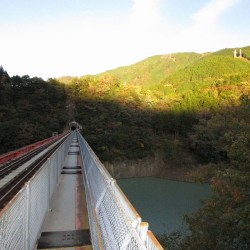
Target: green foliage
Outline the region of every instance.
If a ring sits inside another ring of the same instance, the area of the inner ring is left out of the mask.
[[[203,208],[199,210],[195,215],[186,217],[188,223],[189,223],[192,234],[186,239],[185,249],[233,249],[249,249],[250,243],[249,237],[250,229],[250,225],[249,180],[250,182],[249,173],[247,175],[235,170],[226,169],[226,170],[218,172],[217,176],[212,179],[212,187],[214,188],[215,192],[214,196],[205,203]]]
[[[4,70],[0,68],[0,76],[1,82],[0,97],[0,142],[0,153],[12,150],[32,143],[45,138],[51,136],[53,131],[61,132],[67,120],[65,116],[66,95],[63,86],[54,81],[46,82],[40,78],[31,78],[28,76],[14,76],[10,78]]]
[[[179,250],[184,249],[183,246],[183,233],[179,231],[176,231],[176,232],[169,234],[167,234],[157,235],[157,238],[160,243],[164,249],[171,250]]]
[[[192,216],[186,217],[191,229],[192,235],[187,238],[186,243],[186,249],[249,249],[250,245],[249,235],[250,231],[250,161],[250,100],[244,95],[240,98],[241,105],[230,110],[223,110],[220,114],[216,114],[210,119],[206,121],[202,120],[194,129],[191,139],[195,145],[194,150],[208,162],[214,161],[213,169],[215,173],[211,180],[211,184],[214,191],[213,197],[207,201],[202,209]]]
[[[143,152],[132,147],[141,143],[134,142],[133,138],[141,142],[141,134],[148,135],[147,141],[155,140],[155,135],[181,137],[186,137],[199,120],[210,118],[215,112],[226,107],[236,106],[240,104],[239,96],[250,91],[249,77],[250,67],[249,62],[233,58],[232,48],[214,53],[201,54],[189,53],[180,53],[169,55],[151,57],[133,65],[112,70],[96,76],[85,76],[78,78],[65,78],[67,93],[71,102],[75,108],[72,112],[75,119],[84,125],[84,134],[101,159],[110,159],[137,158],[154,151],[153,146],[145,146]],[[195,150],[194,141],[191,149],[206,162],[216,162],[218,157],[225,157],[224,150],[216,151],[216,147],[208,144],[202,145],[204,139],[200,140],[199,150]],[[129,141],[122,134],[133,136]],[[211,136],[208,132],[204,137],[215,136],[211,130]],[[123,141],[124,148],[115,139]],[[163,150],[165,147],[164,143],[160,143]],[[172,156],[166,155],[166,157],[173,158],[174,152]],[[142,145],[148,145],[144,140]],[[133,128],[133,135],[129,130]],[[64,77],[59,80],[64,82]]]
[[[120,67],[116,69],[108,71],[97,76],[102,77],[106,75],[113,75],[118,78],[121,83],[136,85],[153,86],[157,83],[159,83],[163,80],[165,76],[185,67],[194,61],[201,57],[201,55],[194,53],[178,53],[171,55],[159,55],[150,57],[140,62],[134,64],[130,66]]]
[[[197,173],[204,172],[202,178],[211,182],[214,192],[213,197],[204,203],[204,207],[195,214],[185,218],[190,225],[191,235],[184,240],[174,235],[167,237],[167,244],[174,247],[174,241],[182,249],[249,249],[249,206],[250,130],[250,60],[250,47],[244,47],[243,58],[233,58],[233,49],[226,49],[213,53],[202,54],[190,53],[179,53],[171,55],[154,56],[130,66],[122,67],[94,76],[72,77],[63,77],[58,80],[52,79],[46,82],[39,78],[34,78],[15,76],[10,78],[5,70],[0,66],[0,152],[7,151],[46,137],[54,130],[60,131],[68,120],[77,120],[83,127],[83,135],[101,160],[107,161],[144,158],[158,150],[164,151],[166,163],[176,167],[189,166],[196,161],[187,161],[188,157],[195,158],[202,167],[197,167]]]
[[[71,90],[69,94],[75,102],[77,112],[77,119],[84,125],[83,133],[87,140],[100,158],[107,161],[139,158],[151,154],[159,147],[165,154],[166,162],[177,167],[185,165],[187,167],[191,165],[187,161],[186,153],[192,153],[197,156],[200,164],[207,164],[205,168],[207,176],[201,178],[210,181],[214,191],[214,196],[204,203],[204,207],[195,214],[185,218],[190,226],[191,234],[185,239],[172,236],[162,237],[168,246],[179,249],[248,249],[249,221],[249,150],[250,132],[249,128],[250,64],[246,58],[233,58],[232,49],[202,55],[185,53],[170,58],[158,56],[152,57],[130,67],[119,68],[95,77],[78,78],[72,83]]]

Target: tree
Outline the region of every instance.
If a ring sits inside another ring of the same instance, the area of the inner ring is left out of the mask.
[[[185,249],[218,249],[222,250],[225,249],[234,250],[239,249],[244,250],[250,248],[250,146],[250,104],[249,99],[245,96],[241,98],[241,105],[230,109],[230,113],[227,109],[216,115],[207,121],[202,120],[195,128],[192,139],[196,144],[195,150],[200,155],[206,158],[206,161],[212,161],[215,163],[210,165],[211,170],[215,173],[211,180],[211,185],[215,194],[204,203],[204,207],[195,214],[186,218],[192,234],[186,239]]]

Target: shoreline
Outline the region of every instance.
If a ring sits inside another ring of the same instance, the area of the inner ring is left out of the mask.
[[[104,165],[112,177],[117,180],[122,179],[138,178],[153,177],[162,179],[166,179],[174,181],[188,182],[193,183],[205,183],[197,175],[197,167],[188,168],[180,167],[173,168],[173,167],[169,168],[166,164],[156,164],[158,163],[149,164],[153,162],[139,160],[141,161],[135,161],[113,162],[111,163],[107,161]]]

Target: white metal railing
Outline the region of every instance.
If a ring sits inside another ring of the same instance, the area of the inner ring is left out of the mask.
[[[43,165],[38,172],[34,175],[8,204],[7,206],[0,211],[0,250],[31,250],[35,248],[36,242],[41,230],[42,224],[49,205],[50,200],[57,184],[63,163],[73,137],[76,133],[72,133],[67,139],[47,161]]]
[[[100,249],[111,250],[149,249],[154,250],[159,249],[163,249],[151,231],[148,231],[148,223],[142,222],[141,218],[124,194],[119,187],[114,179],[110,175],[104,166],[97,157],[80,133],[77,133],[81,152],[83,173],[83,177],[85,188],[87,203],[90,227],[92,246],[94,250]]]

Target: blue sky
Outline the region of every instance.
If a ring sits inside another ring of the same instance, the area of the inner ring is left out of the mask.
[[[0,63],[10,75],[23,75],[36,76],[44,78],[63,76],[67,75],[76,76],[99,73],[117,67],[134,63],[153,55],[188,51],[201,52],[215,51],[224,48],[240,47],[250,45],[250,18],[249,14],[250,0],[0,0]]]

